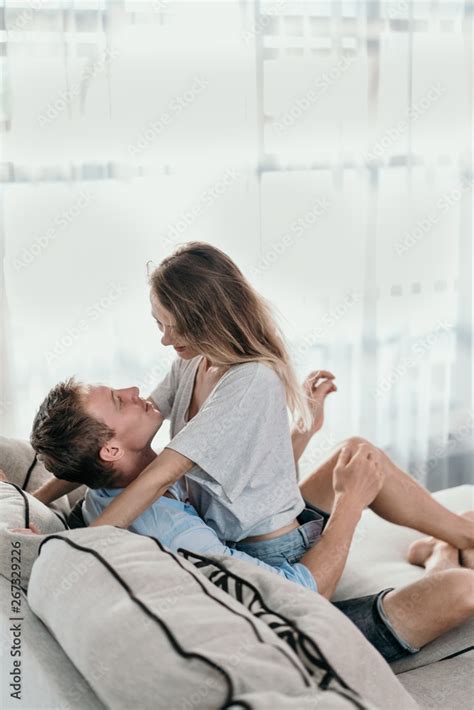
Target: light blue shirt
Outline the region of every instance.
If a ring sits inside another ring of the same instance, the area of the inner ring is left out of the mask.
[[[188,503],[168,497],[161,497],[156,501],[133,522],[129,529],[134,532],[156,538],[174,553],[180,548],[204,555],[228,555],[257,565],[311,590],[317,591],[317,585],[308,568],[300,563],[291,564],[286,561],[278,566],[272,566],[245,553],[227,546],[220,540],[215,531],[200,518],[195,508]],[[82,509],[85,522],[89,525],[101,514],[114,497],[120,494],[125,489],[117,488],[114,489],[88,489]]]

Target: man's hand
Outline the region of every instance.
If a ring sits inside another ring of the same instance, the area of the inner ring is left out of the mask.
[[[385,476],[379,450],[365,442],[353,449],[345,446],[340,453],[333,474],[333,485],[335,493],[334,505],[328,522],[317,544],[308,550],[299,561],[307,566],[317,582],[319,593],[329,600],[333,595],[344,569],[354,533],[363,511],[374,499],[382,488]]]
[[[40,535],[42,534],[40,530],[35,523],[30,523],[30,527],[28,528],[21,528],[11,529],[12,532],[20,533],[25,534],[33,534]]]
[[[321,370],[310,373],[306,379],[303,385],[304,390],[308,398],[313,419],[313,423],[311,429],[311,434],[314,434],[322,428],[324,420],[324,405],[326,397],[331,393],[338,391],[334,381],[335,376],[329,371]]]
[[[380,453],[376,447],[364,443],[359,445],[354,451],[345,446],[341,451],[333,475],[333,486],[336,496],[346,495],[351,502],[363,509],[372,503],[382,488],[385,478],[385,473],[381,461]]]

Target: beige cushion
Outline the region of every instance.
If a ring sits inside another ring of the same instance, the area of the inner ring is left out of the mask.
[[[28,492],[32,492],[54,476],[46,470],[43,464],[36,460],[34,451],[30,444],[26,441],[12,438],[0,437],[0,467],[6,475],[8,480]],[[57,510],[67,514],[70,510],[70,504],[66,496],[64,496],[55,502],[53,507]]]
[[[15,585],[27,590],[32,566],[37,556],[40,543],[44,540],[47,534],[59,532],[63,532],[67,527],[61,514],[51,510],[29,494],[10,483],[0,481],[0,574],[9,580],[14,579]],[[11,529],[28,527],[31,522],[35,523],[44,535],[26,534],[14,532]]]
[[[33,492],[47,481],[53,478],[53,474],[46,470],[41,462],[35,460],[35,453],[28,441],[0,436],[0,468],[6,473],[8,480],[29,492]],[[86,488],[82,486],[68,495],[60,498],[52,504],[52,508],[67,514],[77,501],[84,496]]]
[[[333,600],[339,600],[372,594],[389,587],[400,587],[416,581],[424,575],[424,569],[407,563],[406,556],[411,542],[425,536],[414,530],[394,525],[380,518],[368,509],[364,514],[356,532],[347,563]],[[405,671],[438,661],[473,645],[474,637],[474,619],[424,647],[421,652],[395,662],[392,666],[396,673]],[[474,486],[464,485],[434,493],[434,497],[447,508],[459,513],[474,508]]]
[[[373,680],[384,686],[383,708],[396,710],[416,707],[383,660],[345,617],[320,596],[250,565],[240,561],[239,573],[249,575],[264,597],[268,595],[273,606],[281,605],[287,613],[293,608],[294,624],[306,624],[316,641],[309,641],[304,660],[292,647],[293,638],[273,632],[273,623],[289,626],[273,609],[267,609],[273,620],[260,618],[261,604],[243,605],[209,579],[188,561],[163,549],[155,540],[106,525],[100,528],[75,529],[45,540],[32,572],[28,595],[31,608],[44,622],[105,705],[116,710],[170,708],[202,710],[224,707],[233,699],[250,697],[254,708],[302,708],[306,707],[351,708],[369,708],[373,697],[383,697]],[[356,697],[362,688],[373,694],[368,700]],[[350,679],[350,683],[337,673],[339,668]],[[105,673],[96,673],[99,666],[106,668]],[[330,688],[318,687],[322,681]],[[320,642],[325,652],[317,651]],[[355,667],[349,671],[349,660]]]
[[[10,582],[0,576],[0,665],[2,676],[0,687],[0,707],[4,710],[54,710],[106,710],[103,706],[44,625],[30,609],[24,594],[20,594],[21,620],[21,667],[22,677],[21,700],[11,697],[8,678],[9,672],[13,667],[13,661],[19,658],[10,656],[12,640],[11,602],[12,598]]]

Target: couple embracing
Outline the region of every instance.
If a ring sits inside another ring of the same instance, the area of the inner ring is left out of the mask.
[[[173,347],[178,355],[166,377],[145,400],[135,386],[127,389],[87,385],[71,379],[52,388],[35,417],[31,442],[46,467],[56,476],[34,494],[45,504],[85,483],[89,490],[72,516],[70,525],[114,525],[155,537],[173,551],[182,549],[203,554],[233,555],[265,568],[330,599],[343,572],[352,538],[363,511],[367,506],[387,521],[419,530],[429,536],[412,544],[408,560],[426,568],[426,576],[408,587],[383,589],[377,594],[336,603],[389,662],[414,652],[474,613],[474,532],[471,514],[456,515],[437,503],[423,487],[399,468],[378,448],[357,436],[347,440],[299,486],[296,471],[300,456],[322,425],[325,398],[336,389],[333,375],[326,371],[312,372],[301,386],[297,380],[283,338],[264,299],[253,288],[234,262],[219,249],[204,243],[188,243],[164,260],[149,277],[151,310],[165,346]],[[150,446],[164,419],[170,419],[171,441],[158,454]]]

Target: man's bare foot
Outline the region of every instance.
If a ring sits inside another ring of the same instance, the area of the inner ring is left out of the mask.
[[[448,543],[440,541],[436,541],[432,553],[425,563],[425,569],[428,574],[461,567],[459,559],[459,551]]]
[[[471,548],[460,551],[460,557],[462,566],[472,569],[474,569],[474,548]],[[468,511],[463,513],[462,517],[466,518],[472,521],[473,527],[474,529],[474,511]]]

